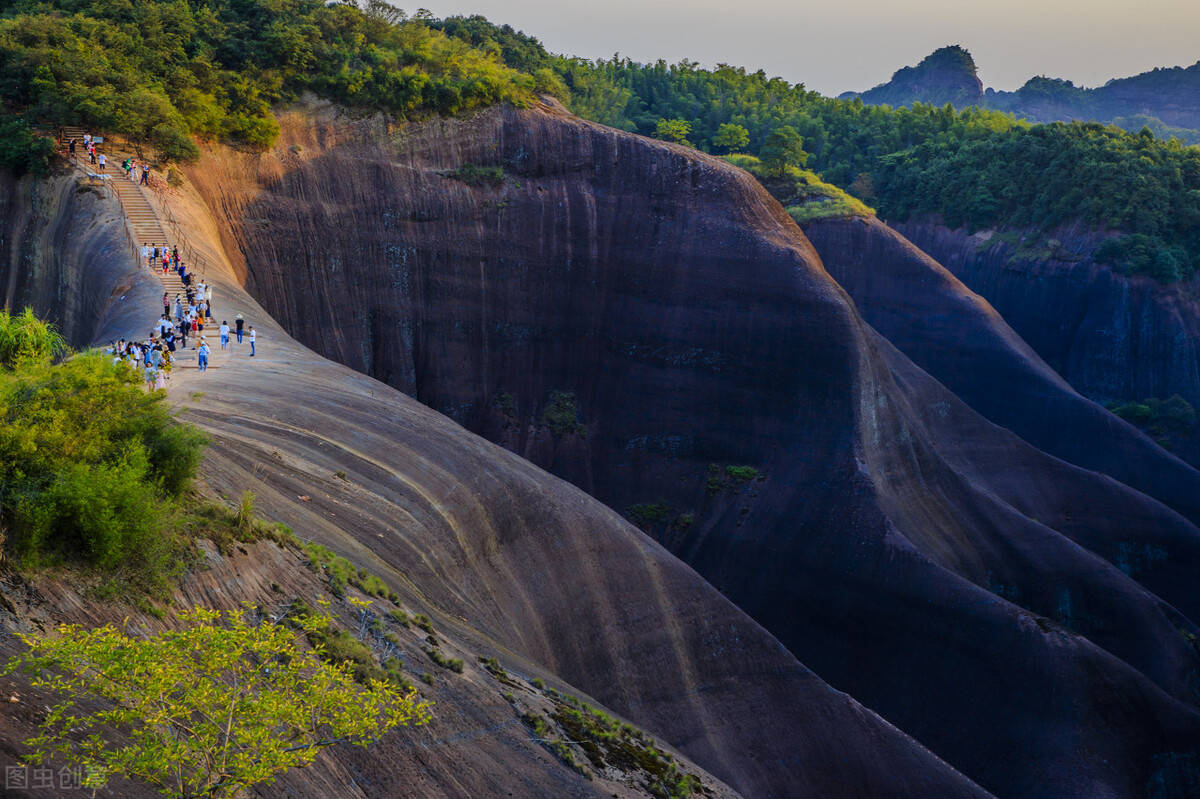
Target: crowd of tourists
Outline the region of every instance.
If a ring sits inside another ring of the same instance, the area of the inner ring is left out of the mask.
[[[232,329],[226,320],[215,326],[213,311],[213,287],[197,281],[180,256],[178,246],[143,241],[140,257],[148,268],[165,278],[171,270],[178,274],[184,290],[171,298],[169,290],[164,292],[162,298],[163,311],[146,340],[110,342],[108,352],[116,362],[126,362],[143,375],[148,391],[164,389],[177,363],[177,353],[188,349],[190,337],[192,349],[196,351],[199,372],[207,372],[212,349],[207,339],[215,327],[222,350],[230,348],[230,335],[236,336],[236,343],[241,344],[248,338],[251,358],[256,355],[256,334],[252,326],[246,326],[242,314],[236,315]],[[66,144],[73,159],[80,143],[91,164],[102,174],[106,167],[106,156],[96,150],[97,140],[90,133],[84,133],[81,142],[72,137]],[[129,156],[120,166],[131,181],[147,185],[150,166]]]
[[[77,149],[81,144],[89,163],[97,168],[97,172],[105,174],[107,165],[107,157],[104,153],[97,150],[97,140],[89,133],[84,133],[81,141],[71,137],[66,144],[71,159],[77,156]],[[127,178],[133,182],[148,185],[150,173],[150,166],[146,161],[139,162],[131,156],[121,162],[121,168]]]
[[[171,298],[169,290],[164,292],[162,298],[163,311],[145,340],[111,342],[108,351],[116,362],[125,361],[142,374],[149,391],[164,389],[177,363],[178,353],[189,348],[196,351],[198,371],[207,372],[212,351],[208,338],[214,331],[218,334],[221,349],[230,349],[232,335],[238,345],[248,340],[251,358],[255,356],[256,334],[252,326],[246,326],[242,314],[237,314],[232,327],[224,320],[217,326],[213,315],[213,288],[202,281],[196,282],[185,280],[184,291]],[[157,273],[159,269],[182,268],[177,249],[147,243],[143,247],[148,266]]]

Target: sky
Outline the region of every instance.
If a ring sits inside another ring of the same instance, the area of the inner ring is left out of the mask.
[[[763,70],[828,95],[866,89],[888,80],[895,69],[915,63],[938,47],[957,43],[972,52],[984,86],[1012,91],[1037,74],[1063,78],[1088,87],[1162,66],[1189,66],[1200,60],[1200,1],[1187,0],[912,0],[902,3],[883,0],[828,1],[794,0],[591,0],[421,0],[437,16],[481,14],[497,23],[507,23],[539,39],[552,52],[603,59],[617,52],[638,61],[691,59],[708,68],[721,63]],[[416,7],[392,0],[410,13]]]

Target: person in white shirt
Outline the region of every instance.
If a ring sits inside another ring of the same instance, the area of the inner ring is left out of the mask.
[[[255,354],[255,350],[256,334],[253,326],[249,326],[248,331],[248,335],[251,348],[250,356],[253,357]]]
[[[228,349],[230,327],[226,321],[223,321],[219,329],[220,341],[221,349]]]

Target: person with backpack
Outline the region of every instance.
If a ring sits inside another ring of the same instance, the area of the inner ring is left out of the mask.
[[[207,371],[210,348],[206,341],[202,338],[201,338],[198,350],[198,357],[199,371],[203,372]]]

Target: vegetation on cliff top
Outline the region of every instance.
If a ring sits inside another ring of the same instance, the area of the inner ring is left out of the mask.
[[[426,11],[412,17],[380,0],[326,4],[320,0],[282,0],[270,4],[248,0],[8,0],[0,3],[0,97],[8,124],[77,125],[153,143],[166,158],[193,158],[198,152],[191,136],[234,142],[257,148],[269,146],[279,132],[270,108],[310,91],[350,107],[379,110],[403,119],[431,113],[451,115],[500,102],[526,104],[538,86],[536,78],[504,65],[496,48],[481,48],[434,28]],[[46,168],[46,152],[0,148],[3,166],[14,172]]]
[[[1099,256],[1127,272],[1142,272],[1166,281],[1187,277],[1200,252],[1200,149],[1174,140],[1161,141],[1148,128],[1137,135],[1097,123],[1030,124],[1008,113],[972,108],[962,110],[917,103],[908,108],[865,105],[860,99],[834,100],[806,90],[803,85],[725,65],[707,71],[692,62],[641,64],[619,57],[594,62],[546,56],[562,76],[571,109],[584,116],[645,135],[658,134],[660,120],[671,120],[699,150],[724,152],[729,124],[746,130],[745,152],[762,156],[772,133],[787,125],[802,136],[808,168],[829,183],[876,207],[884,218],[904,219],[914,215],[939,214],[953,227],[1025,226],[1048,230],[1080,220],[1094,228],[1150,238],[1111,246]],[[1148,245],[1149,268],[1141,256]],[[1137,248],[1136,258],[1123,254]]]

